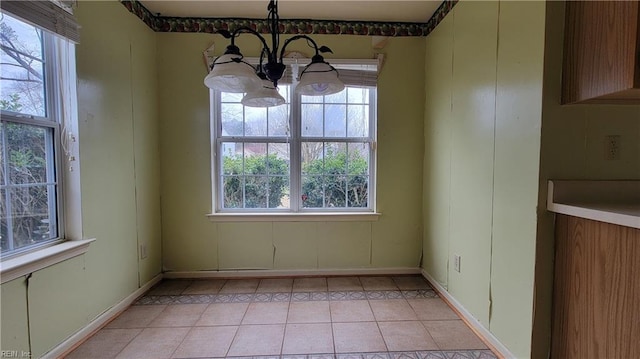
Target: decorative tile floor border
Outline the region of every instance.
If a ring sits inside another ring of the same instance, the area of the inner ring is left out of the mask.
[[[283,355],[243,357],[226,357],[230,359],[498,359],[490,350],[458,350],[456,351],[418,351],[396,352],[355,353],[337,354],[320,354],[298,355]]]
[[[419,290],[397,291],[353,291],[331,292],[301,292],[233,294],[210,294],[188,295],[145,295],[136,302],[135,305],[192,304],[231,303],[272,302],[281,302],[292,301],[296,302],[309,301],[335,301],[360,300],[414,299],[435,298],[439,297],[433,289],[421,289]]]

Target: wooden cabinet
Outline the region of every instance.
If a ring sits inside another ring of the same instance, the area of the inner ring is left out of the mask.
[[[640,104],[640,8],[639,1],[566,1],[566,12],[564,50],[562,103],[621,103]]]
[[[640,229],[631,228],[564,215],[556,215],[556,254],[553,305],[552,358],[564,359],[575,358],[605,358],[609,359],[622,358],[640,358]]]

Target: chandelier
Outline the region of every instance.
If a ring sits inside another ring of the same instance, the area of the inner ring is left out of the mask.
[[[326,46],[318,46],[314,40],[306,35],[296,35],[286,40],[280,50],[279,18],[277,0],[269,0],[267,22],[271,37],[271,49],[267,44],[265,38],[258,32],[246,26],[235,28],[232,33],[224,29],[217,32],[231,41],[224,54],[216,58],[211,66],[209,74],[204,78],[204,84],[209,88],[225,92],[240,93],[245,93],[242,103],[246,106],[263,107],[277,106],[285,103],[285,99],[278,93],[277,88],[278,81],[282,78],[286,69],[283,59],[287,47],[291,42],[302,39],[306,40],[309,46],[315,50],[315,54],[311,59],[311,63],[304,68],[299,77],[299,81],[295,88],[296,93],[309,96],[318,96],[327,95],[339,92],[344,89],[344,85],[338,76],[337,70],[325,61],[321,53],[333,52]],[[259,38],[263,46],[259,58],[259,64],[255,67],[244,60],[239,48],[235,44],[235,39],[242,33],[252,34]]]

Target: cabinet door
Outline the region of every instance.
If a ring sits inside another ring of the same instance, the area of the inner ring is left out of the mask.
[[[640,230],[586,219],[562,215],[557,215],[556,220],[556,253],[553,306],[552,358],[565,359],[597,359],[601,358],[614,359],[640,358],[640,299]]]
[[[565,41],[564,55],[562,104],[585,101],[617,103],[622,102],[640,103],[640,65],[637,52],[640,48],[639,1],[567,1],[566,6]]]

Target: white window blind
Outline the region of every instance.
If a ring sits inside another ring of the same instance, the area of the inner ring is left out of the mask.
[[[370,87],[377,87],[378,65],[378,60],[348,59],[325,59],[339,72],[339,77],[347,86]],[[287,68],[282,78],[278,83],[289,84],[293,83],[293,77],[295,73],[299,78],[299,76],[307,65],[312,61],[306,58],[298,59],[285,58],[283,60]],[[245,61],[255,66],[259,63],[259,58],[244,58]],[[297,74],[296,73],[296,64],[298,65]]]
[[[79,30],[80,27],[73,14],[51,1],[9,0],[1,0],[0,5],[1,9],[34,25],[50,32],[68,39],[76,43],[80,41]]]

